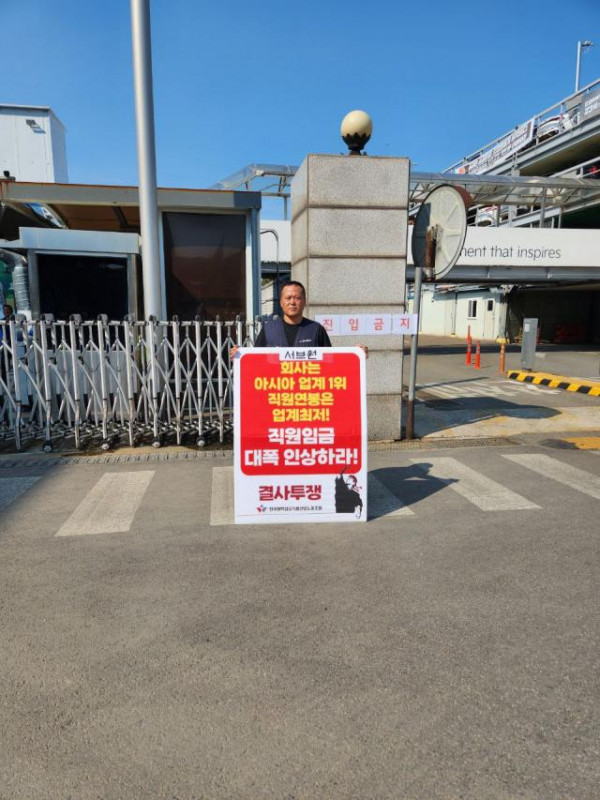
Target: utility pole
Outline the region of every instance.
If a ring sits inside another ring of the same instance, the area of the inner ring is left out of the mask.
[[[163,316],[163,307],[161,290],[156,173],[156,161],[154,123],[150,14],[150,0],[131,0],[132,39],[138,166],[139,198],[142,251],[144,310],[145,320],[152,316],[160,320]]]

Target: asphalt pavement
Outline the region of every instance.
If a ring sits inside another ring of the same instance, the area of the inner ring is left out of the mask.
[[[120,463],[115,455],[84,463],[3,470],[0,481],[4,507],[0,529],[3,746],[0,751],[0,797],[12,800],[39,798],[320,798],[324,797],[596,799],[600,776],[598,710],[597,522],[600,497],[600,451],[570,449],[568,443],[475,445],[450,448],[421,444],[412,449],[371,451],[371,521],[356,524],[241,526],[225,524],[214,491],[215,471],[231,470],[231,460],[222,456]]]
[[[0,662],[1,700],[0,797],[4,800],[138,798],[402,798],[455,800],[596,800],[600,783],[598,668],[598,514],[600,507],[600,399],[508,381],[484,351],[481,370],[466,367],[455,344],[425,344],[419,363],[419,396],[415,417],[423,438],[414,442],[372,444],[369,454],[369,520],[352,524],[241,526],[232,525],[232,461],[227,451],[198,452],[181,448],[121,450],[109,455],[7,455],[0,457]]]

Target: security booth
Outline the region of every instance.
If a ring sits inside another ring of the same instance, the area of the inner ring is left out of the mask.
[[[20,183],[0,180],[0,208],[10,211],[6,218],[13,220],[10,231],[2,228],[0,213],[0,248],[18,253],[26,259],[29,287],[29,305],[32,317],[51,313],[56,319],[66,319],[73,313],[92,320],[102,313],[113,319],[122,319],[127,313],[139,319],[143,316],[143,292],[141,276],[143,245],[141,241],[138,190],[134,187]],[[161,272],[162,317],[192,320],[234,319],[238,315],[250,319],[260,313],[259,214],[262,199],[258,192],[179,189],[158,189]],[[23,223],[15,239],[14,213],[20,213]]]

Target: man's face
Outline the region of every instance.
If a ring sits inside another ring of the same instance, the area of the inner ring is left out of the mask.
[[[3,313],[5,318],[7,318],[12,314],[12,310],[11,306],[5,305],[3,307]]]
[[[285,317],[294,322],[299,322],[302,318],[306,302],[302,289],[294,285],[284,287],[280,296],[280,304]]]

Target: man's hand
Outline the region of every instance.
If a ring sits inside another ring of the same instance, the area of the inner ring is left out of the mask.
[[[239,350],[240,349],[238,345],[234,345],[229,351],[229,356],[230,360],[233,360],[236,356]]]
[[[368,358],[368,347],[360,344],[356,346],[360,347],[363,350],[365,354],[365,358]]]

